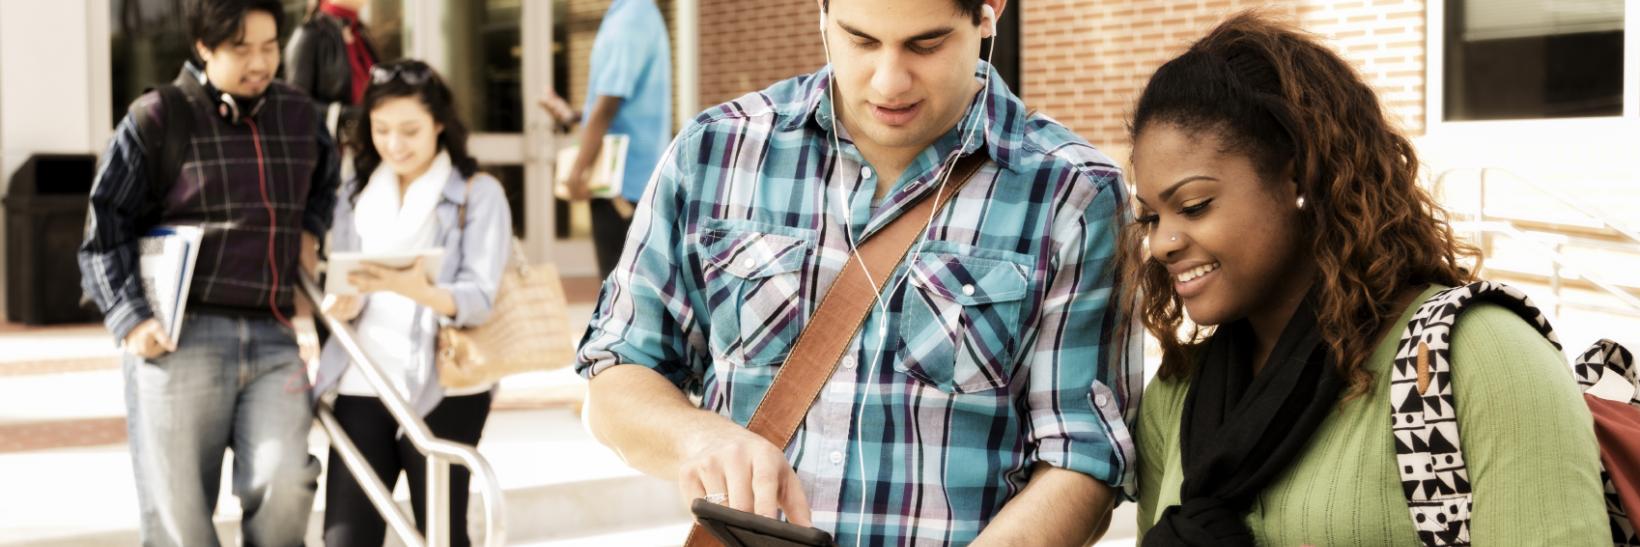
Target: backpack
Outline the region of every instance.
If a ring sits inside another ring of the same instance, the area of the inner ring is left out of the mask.
[[[183,159],[190,143],[194,121],[190,106],[180,87],[174,84],[165,84],[153,89],[158,91],[161,101],[163,119],[154,116],[151,109],[133,109],[138,134],[143,146],[149,198],[138,218],[138,224],[145,229],[157,224],[164,207],[166,197],[180,175]]]
[[[1451,384],[1451,331],[1460,313],[1473,303],[1487,302],[1504,306],[1527,321],[1558,349],[1562,347],[1547,320],[1522,291],[1499,283],[1483,281],[1435,293],[1418,308],[1402,334],[1392,368],[1390,400],[1398,468],[1410,514],[1423,545],[1468,545],[1472,489],[1461,447],[1454,395]],[[1640,546],[1635,530],[1640,527],[1629,508],[1640,509],[1640,391],[1630,351],[1613,341],[1601,339],[1576,359],[1573,372],[1585,392],[1608,373],[1621,374],[1638,391],[1626,404],[1584,394],[1595,418],[1595,429],[1601,446],[1602,480],[1614,546]]]
[[[158,224],[164,209],[166,197],[180,175],[182,162],[193,131],[193,119],[190,107],[180,88],[174,84],[166,84],[149,90],[158,90],[162,104],[163,120],[156,119],[151,110],[136,108],[135,100],[130,111],[134,115],[137,132],[142,145],[148,195],[135,220],[140,234]],[[91,295],[82,291],[78,305],[83,308],[95,307]],[[86,221],[88,227],[92,219],[88,214]]]

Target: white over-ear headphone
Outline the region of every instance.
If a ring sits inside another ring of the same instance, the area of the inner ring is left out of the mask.
[[[876,305],[882,312],[882,319],[878,323],[879,343],[867,369],[866,378],[875,376],[887,335],[887,306],[881,295],[894,293],[905,280],[916,260],[926,239],[926,234],[914,245],[906,261],[908,274],[901,277],[876,295]],[[835,166],[832,173],[840,173],[842,157],[838,129],[840,110],[835,97],[835,70],[830,56],[826,13],[822,9],[819,19],[819,28],[828,66],[833,70],[827,85],[831,106],[831,128]],[[985,126],[983,116],[977,122],[965,130],[959,148],[942,165],[942,172],[937,175],[936,194],[931,199],[940,200],[956,160],[962,157],[977,129],[981,129]],[[842,221],[851,256],[859,260],[861,268],[872,287],[877,285],[863,259],[857,256],[848,200],[838,200],[844,205]],[[996,33],[996,10],[990,5],[985,3],[982,7],[981,38],[993,38]],[[985,85],[979,101],[989,101],[990,80],[994,77],[990,63],[995,47],[994,42],[985,59],[987,70]],[[862,544],[866,496],[862,493],[856,535],[856,547]],[[870,392],[862,391],[859,409],[853,421],[856,427],[861,423]],[[856,462],[863,480],[865,476],[863,442],[857,442]],[[931,207],[926,225],[930,225],[938,210]],[[828,196],[821,201],[827,208],[832,200]],[[892,184],[897,181],[878,180],[879,184]],[[827,194],[823,180],[821,194]],[[891,271],[884,275],[893,275]]]

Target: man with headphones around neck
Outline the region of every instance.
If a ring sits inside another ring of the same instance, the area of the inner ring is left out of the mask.
[[[1141,378],[1137,332],[1122,326],[1114,258],[1127,200],[1121,174],[1112,161],[1052,119],[1029,112],[982,58],[982,39],[992,35],[1007,0],[816,0],[829,64],[816,73],[796,77],[703,112],[677,136],[640,202],[620,266],[608,279],[580,349],[578,371],[590,379],[585,419],[596,437],[641,471],[676,482],[685,502],[699,498],[830,532],[839,545],[1084,545],[1102,534],[1119,488],[1132,484],[1134,449],[1126,416],[1136,410]],[[883,287],[787,446],[778,446],[745,428],[806,328],[833,328],[810,318],[859,246],[913,205],[949,191],[955,196],[944,209],[923,213],[929,224],[894,271],[865,271]],[[971,154],[985,159],[966,185],[951,177],[952,166]]]
[[[321,117],[305,94],[275,79],[280,62],[279,31],[283,8],[278,0],[193,0],[187,3],[193,55],[172,85],[140,96],[116,129],[92,188],[86,236],[79,253],[83,286],[104,312],[107,329],[123,344],[128,431],[141,513],[141,536],[143,545],[218,545],[213,518],[225,449],[234,451],[232,488],[243,509],[240,544],[261,546],[302,545],[317,484],[319,461],[308,453],[307,437],[313,420],[304,361],[316,353],[316,340],[297,341],[297,325],[311,332],[310,305],[295,294],[299,269],[316,265],[318,244],[330,226],[338,179],[336,150]],[[157,322],[144,295],[138,267],[138,238],[157,225],[196,225],[204,230],[179,336],[172,341]],[[165,120],[158,132],[142,130],[158,120]],[[180,165],[153,165],[168,155]]]

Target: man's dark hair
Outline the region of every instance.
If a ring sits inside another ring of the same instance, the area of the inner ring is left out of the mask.
[[[981,23],[982,19],[982,10],[986,0],[952,0],[956,5],[960,12],[971,17],[973,24],[977,25]],[[829,0],[823,0],[823,9],[829,10]]]
[[[196,62],[200,61],[193,46],[197,42],[213,50],[225,43],[238,39],[243,35],[245,18],[250,12],[259,11],[266,12],[274,18],[277,35],[283,35],[283,6],[279,0],[191,0],[187,12],[190,41],[189,52]]]

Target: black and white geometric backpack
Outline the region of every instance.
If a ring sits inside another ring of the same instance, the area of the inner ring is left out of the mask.
[[[1460,312],[1479,301],[1500,305],[1520,315],[1559,350],[1560,344],[1546,318],[1520,290],[1499,283],[1483,281],[1438,292],[1419,307],[1402,334],[1392,369],[1391,406],[1397,463],[1411,516],[1423,545],[1468,545],[1472,493],[1462,449],[1451,381],[1450,334]],[[1640,383],[1636,379],[1631,352],[1614,342],[1602,339],[1578,358],[1573,371],[1585,391],[1607,374],[1621,374],[1638,389],[1629,404],[1640,410]],[[1603,461],[1602,478],[1614,545],[1640,547],[1640,538],[1618,495],[1619,485],[1614,483]],[[1621,487],[1630,492],[1640,485],[1626,484]]]

